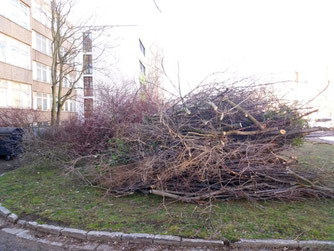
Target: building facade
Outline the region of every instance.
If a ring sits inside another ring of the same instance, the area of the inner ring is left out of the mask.
[[[38,115],[38,122],[44,124],[50,123],[51,115],[52,94],[51,87],[51,74],[50,67],[52,62],[51,51],[51,38],[50,21],[46,14],[50,12],[50,2],[46,0],[2,0],[0,11],[0,109],[10,111],[11,109],[34,110]],[[73,97],[64,104],[62,118],[64,120],[76,115],[76,99],[74,93]],[[66,80],[64,83],[64,94],[68,89],[70,83]]]
[[[83,63],[86,67],[83,73],[83,104],[84,118],[88,118],[90,117],[92,112],[93,112],[94,102],[94,98],[93,71],[93,49],[92,32],[88,31],[83,33]]]
[[[149,49],[151,45],[149,41],[145,38],[145,34],[142,30],[140,26],[119,26],[111,29],[111,42],[113,46],[112,50],[113,64],[112,68],[114,69],[113,74],[114,78],[119,80],[136,82],[138,87],[148,75],[150,68],[151,52]]]
[[[83,92],[78,92],[78,96],[82,96],[78,101],[78,109],[85,118],[89,117],[99,99],[98,89],[102,85],[121,85],[124,83],[132,83],[139,87],[145,87],[149,75],[152,68],[151,63],[152,58],[151,54],[149,41],[145,40],[141,27],[134,25],[119,25],[113,27],[96,39],[94,32],[83,32],[83,64],[87,66],[83,76],[82,85]]]

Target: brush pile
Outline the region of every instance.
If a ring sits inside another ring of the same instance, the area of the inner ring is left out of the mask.
[[[137,191],[141,191],[188,202],[212,199],[242,199],[257,200],[280,199],[294,200],[309,197],[334,197],[334,190],[327,184],[321,183],[316,172],[307,171],[295,168],[297,161],[294,157],[289,157],[282,153],[288,150],[296,139],[304,136],[312,130],[305,128],[304,114],[299,110],[283,104],[263,87],[241,87],[225,88],[220,86],[214,87],[210,86],[184,98],[158,115],[145,117],[144,122],[128,127],[122,146],[127,149],[128,162],[116,165],[110,165],[104,161],[94,173],[95,181],[113,193],[119,195],[125,195]]]

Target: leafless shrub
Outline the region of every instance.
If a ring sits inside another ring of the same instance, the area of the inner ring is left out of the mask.
[[[29,109],[7,108],[9,109],[0,109],[0,127],[21,127],[27,129],[31,129],[34,123],[36,123],[40,121],[41,115],[37,112],[35,110]]]
[[[90,116],[84,120],[74,119],[68,121],[58,128],[53,128],[45,133],[42,138],[49,142],[51,147],[62,146],[66,145],[66,153],[70,159],[81,158],[84,156],[94,156],[98,154],[103,154],[108,153],[113,146],[115,139],[120,138],[122,134],[124,136],[133,123],[141,123],[147,114],[155,114],[158,110],[158,104],[149,99],[149,95],[142,90],[133,88],[133,85],[125,85],[117,87],[102,86],[99,88],[98,99],[99,101]]]

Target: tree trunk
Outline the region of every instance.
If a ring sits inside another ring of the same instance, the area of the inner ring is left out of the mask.
[[[59,127],[61,119],[61,108],[58,108],[58,110],[56,114],[56,127]]]
[[[57,113],[56,96],[56,86],[52,86],[52,99],[51,116],[51,126],[56,126],[57,122],[56,124],[57,118]]]

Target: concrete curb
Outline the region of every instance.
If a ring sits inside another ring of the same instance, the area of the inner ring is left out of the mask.
[[[185,238],[177,236],[145,234],[141,233],[134,233],[128,234],[120,232],[94,231],[87,231],[79,229],[67,228],[45,224],[38,224],[37,222],[21,220],[13,213],[0,204],[0,215],[8,221],[21,227],[22,228],[4,228],[0,229],[2,231],[19,237],[46,243],[47,245],[48,240],[43,240],[37,239],[29,234],[29,230],[37,231],[55,236],[64,236],[73,238],[84,241],[110,242],[115,241],[126,241],[134,243],[168,245],[174,246],[201,247],[207,247],[220,248],[229,246],[235,248],[251,248],[255,249],[272,248],[292,248],[330,250],[334,250],[334,241],[319,241],[315,240],[305,241],[288,240],[280,239],[269,239],[265,240],[255,239],[242,239],[234,243],[230,243],[225,240],[215,240],[195,239]],[[90,244],[93,251],[94,250],[98,249],[99,244]],[[60,243],[50,243],[48,244],[59,247],[63,245]]]

